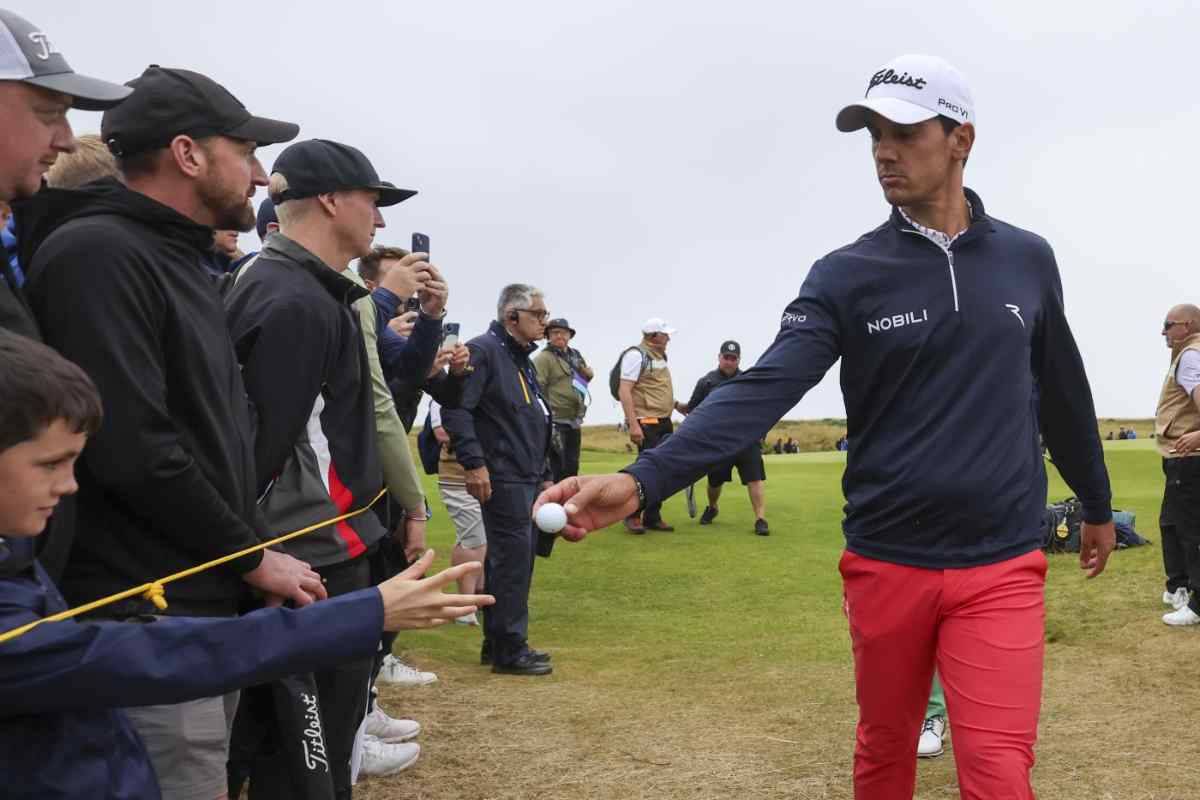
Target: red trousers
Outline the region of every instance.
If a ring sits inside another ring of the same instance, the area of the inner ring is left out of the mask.
[[[972,568],[939,570],[904,566],[866,558],[846,551],[840,564],[854,657],[859,710],[854,765],[855,800],[911,800],[915,789],[916,749],[935,664],[944,688],[961,796],[973,800],[1033,800],[1030,778],[1039,715],[1043,672],[1045,556],[1039,550],[996,564]]]

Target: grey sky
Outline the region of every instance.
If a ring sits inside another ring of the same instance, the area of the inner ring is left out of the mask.
[[[389,211],[378,241],[406,246],[413,229],[430,233],[434,258],[451,282],[450,316],[469,337],[485,329],[501,285],[519,280],[544,287],[551,312],[568,317],[579,333],[575,343],[598,371],[590,423],[618,419],[605,376],[622,347],[636,342],[643,319],[662,315],[680,330],[669,349],[677,395],[685,399],[699,376],[714,367],[720,341],[736,337],[749,364],[771,343],[782,311],[815,259],[881,223],[888,209],[873,175],[866,133],[838,134],[832,122],[837,109],[861,95],[874,68],[902,52],[943,55],[967,75],[977,101],[978,139],[966,176],[992,215],[1044,235],[1056,249],[1069,313],[1101,415],[1151,416],[1168,357],[1158,332],[1166,310],[1178,302],[1197,302],[1189,183],[1195,160],[1190,135],[1200,127],[1192,59],[1200,13],[1192,3],[1034,2],[708,3],[684,2],[310,2],[27,2],[5,4],[44,27],[77,71],[127,81],[151,63],[196,69],[221,81],[255,113],[299,122],[302,138],[327,137],[360,146],[385,178],[422,193]],[[844,416],[835,368],[789,417]],[[99,130],[99,114],[72,112],[77,133]],[[261,151],[267,168],[280,148]]]

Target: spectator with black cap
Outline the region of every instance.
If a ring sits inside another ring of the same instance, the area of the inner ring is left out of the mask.
[[[355,301],[369,297],[366,288],[346,274],[351,261],[369,254],[376,229],[384,225],[379,209],[409,198],[416,193],[383,184],[366,156],[353,147],[326,140],[307,140],[287,147],[273,165],[269,188],[281,229],[269,237],[254,263],[242,270],[226,297],[228,321],[249,397],[258,412],[254,443],[258,492],[269,532],[279,534],[318,523],[371,503],[382,487],[382,466],[377,440],[371,366]],[[284,544],[284,550],[314,565],[331,595],[340,595],[372,585],[372,562],[387,531],[376,515],[368,512]],[[338,798],[351,796],[350,760],[355,736],[366,710],[374,659],[362,659],[314,674],[310,686],[320,706],[334,790]],[[423,531],[426,514],[423,494],[417,483],[401,498],[408,524]],[[420,752],[417,744],[392,745],[389,757],[396,769],[411,764]],[[428,303],[428,313],[440,317],[445,297]]]
[[[212,79],[194,72],[153,66],[128,84],[133,95],[105,113],[100,127],[126,183],[106,179],[73,191],[46,189],[30,200],[20,242],[23,262],[29,264],[29,297],[47,342],[87,371],[107,403],[105,419],[79,461],[78,532],[60,584],[74,606],[257,544],[265,532],[257,515],[251,420],[218,293],[204,265],[216,228],[249,229],[255,219],[249,198],[267,179],[253,152],[259,144],[287,141],[298,133],[297,125],[253,116],[235,97]],[[129,715],[145,742],[167,796],[220,796],[226,789],[227,724],[237,697],[235,693],[184,704],[130,708]],[[266,551],[193,576],[172,589],[168,616],[233,617],[247,583],[278,603],[286,599],[302,606],[327,595],[318,576],[308,565],[280,552]],[[133,599],[99,609],[93,616],[140,623],[158,610],[146,600]]]
[[[765,517],[764,485],[766,478],[762,449],[757,442],[743,449],[731,462],[720,465],[708,472],[708,503],[700,518],[700,525],[710,525],[719,513],[719,501],[723,484],[732,481],[732,468],[737,467],[740,480],[747,488],[755,519],[754,532],[761,536],[769,536],[769,527]],[[740,375],[740,344],[733,340],[727,340],[720,346],[718,367],[701,378],[697,383],[687,405],[677,404],[677,410],[686,415],[696,410],[712,391],[728,380]]]
[[[579,351],[568,345],[577,333],[565,318],[550,319],[546,326],[547,345],[532,360],[553,415],[557,444],[551,451],[551,464],[556,482],[579,473],[582,423],[590,400],[587,386],[594,376],[594,372]]]

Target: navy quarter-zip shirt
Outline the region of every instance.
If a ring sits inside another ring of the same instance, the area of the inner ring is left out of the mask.
[[[846,404],[849,447],[843,485],[846,501],[843,526],[848,550],[869,558],[928,568],[959,568],[999,562],[1038,548],[1048,485],[1038,437],[1042,434],[1058,469],[1083,504],[1085,521],[1099,524],[1111,520],[1111,495],[1087,376],[1064,313],[1060,278],[1053,253],[1046,240],[986,215],[977,194],[965,190],[972,207],[972,223],[946,250],[917,230],[895,209],[887,223],[816,262],[782,318],[779,335],[753,368],[719,386],[666,443],[641,455],[627,470],[643,484],[647,502],[663,500],[760,438],[841,358],[841,386]]]

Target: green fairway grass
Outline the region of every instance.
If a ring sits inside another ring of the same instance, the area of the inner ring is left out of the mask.
[[[844,453],[767,456],[769,537],[756,537],[745,489],[727,484],[715,525],[702,527],[687,517],[682,494],[667,502],[663,515],[677,530],[634,537],[617,525],[577,543],[558,542],[551,559],[538,559],[531,599],[531,645],[553,652],[555,671],[550,678],[499,678],[478,665],[479,630],[459,626],[403,635],[396,651],[442,677],[434,687],[384,693],[392,715],[413,715],[426,725],[421,764],[397,778],[362,784],[363,797],[388,797],[389,787],[403,787],[407,798],[849,797],[854,722],[853,674],[837,565],[844,544],[840,530]],[[1106,442],[1115,506],[1137,513],[1138,529],[1153,545],[1115,553],[1104,576],[1085,581],[1074,555],[1051,555],[1047,589],[1047,661],[1045,697],[1034,787],[1046,798],[1194,798],[1198,781],[1195,737],[1177,736],[1200,707],[1194,664],[1200,631],[1171,629],[1160,622],[1162,583],[1157,521],[1163,478],[1151,441]],[[956,797],[952,755],[919,764],[919,798]],[[429,542],[445,565],[454,538],[441,504],[435,499]],[[629,462],[623,455],[584,453],[584,473],[612,472]],[[1071,494],[1051,467],[1050,499]],[[697,501],[703,507],[704,482],[697,482]]]

